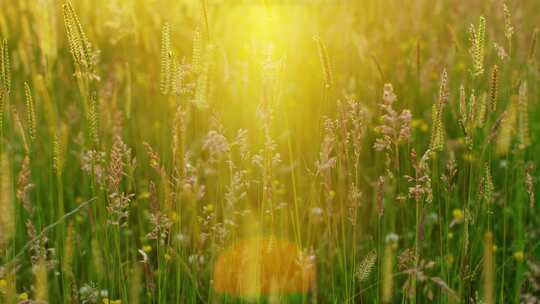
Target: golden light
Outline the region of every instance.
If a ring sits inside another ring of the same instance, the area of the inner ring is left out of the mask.
[[[312,260],[297,246],[285,240],[274,237],[254,237],[239,241],[228,248],[219,256],[215,264],[213,278],[213,288],[217,294],[249,299],[256,299],[260,297],[275,296],[305,295],[315,287],[315,267]]]

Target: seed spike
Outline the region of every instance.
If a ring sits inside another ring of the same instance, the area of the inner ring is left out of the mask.
[[[170,87],[171,63],[172,59],[171,53],[170,30],[169,24],[165,23],[162,28],[161,48],[160,83],[160,90],[163,95],[168,95]]]
[[[433,104],[432,109],[432,130],[430,142],[430,150],[435,151],[442,151],[444,144],[444,136],[443,115],[443,111],[448,99],[448,77],[446,69],[444,69],[442,74],[439,93],[439,98],[436,103]]]
[[[64,24],[68,38],[69,47],[77,69],[81,72],[91,73],[93,70],[93,58],[91,45],[84,31],[81,23],[70,1],[67,1],[63,6]]]
[[[495,112],[497,107],[498,89],[498,67],[496,64],[493,68],[491,76],[491,80],[490,101],[490,107],[489,112]]]
[[[325,86],[327,89],[331,87],[333,83],[333,80],[331,67],[327,49],[326,46],[322,40],[319,36],[317,36],[314,38],[317,44],[319,52],[319,55],[321,63],[323,74]]]
[[[470,37],[471,47],[470,51],[472,56],[473,62],[473,68],[472,73],[474,77],[481,76],[484,72],[484,53],[485,35],[485,31],[486,23],[485,19],[482,15],[479,20],[478,28],[471,24],[469,29]]]
[[[25,92],[26,110],[26,121],[30,142],[34,141],[36,137],[36,120],[35,107],[30,88],[27,82],[25,82],[24,85]]]

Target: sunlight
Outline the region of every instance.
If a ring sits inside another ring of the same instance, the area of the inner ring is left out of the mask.
[[[540,183],[540,59],[538,49],[538,0],[425,0],[403,1],[319,0],[0,0],[0,303],[146,304],[197,303],[229,304],[424,303],[540,303],[540,232],[538,223]]]

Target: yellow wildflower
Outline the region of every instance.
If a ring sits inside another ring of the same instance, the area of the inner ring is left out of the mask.
[[[178,213],[174,211],[170,213],[170,218],[173,222],[177,223],[175,222],[178,222],[179,218]]]
[[[419,127],[420,131],[425,133],[426,132],[430,129],[429,128],[428,124],[423,121],[422,122]]]
[[[150,197],[150,193],[147,191],[143,191],[145,192],[141,192],[139,195],[139,199],[146,199]]]
[[[7,287],[7,281],[4,279],[0,279],[0,292],[5,292],[5,291]]]
[[[455,221],[457,221],[461,222],[464,218],[464,214],[462,210],[460,209],[454,209],[452,212],[453,217]]]
[[[456,65],[456,68],[461,71],[464,71],[466,67],[466,65],[463,61],[459,61]]]
[[[516,251],[515,253],[514,251],[513,258],[518,262],[519,262],[523,261],[524,257],[524,252],[522,251]]]
[[[426,122],[422,119],[413,119],[411,123],[411,126],[416,129],[420,130],[422,132],[427,132],[429,129],[429,127]]]
[[[447,255],[446,258],[446,264],[447,262],[448,266],[452,266],[454,262],[454,260],[455,260],[453,255]]]
[[[465,153],[463,157],[464,159],[464,161],[469,162],[473,162],[475,158],[474,157],[471,153]]]
[[[150,253],[152,251],[152,247],[149,245],[144,245],[143,247],[143,251],[146,253]]]
[[[19,293],[18,300],[23,301],[27,301],[29,298],[28,294],[25,292],[24,292],[20,294]]]
[[[330,190],[329,192],[329,196],[330,198],[334,198],[336,194],[337,193],[333,190]]]

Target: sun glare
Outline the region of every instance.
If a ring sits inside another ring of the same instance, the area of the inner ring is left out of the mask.
[[[197,303],[230,304],[399,303],[403,304],[540,303],[540,113],[539,0],[0,0],[0,304],[170,304]]]

